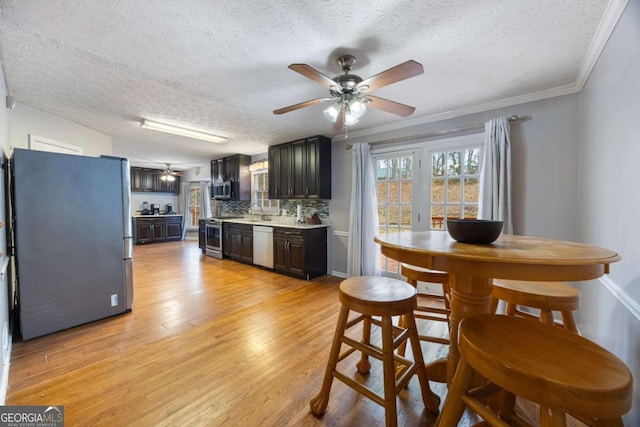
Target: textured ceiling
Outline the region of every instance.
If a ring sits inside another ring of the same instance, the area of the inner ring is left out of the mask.
[[[267,146],[315,134],[336,135],[322,113],[323,104],[276,116],[272,110],[329,94],[320,85],[286,68],[290,63],[306,63],[332,77],[340,73],[334,59],[342,53],[351,53],[358,59],[352,72],[365,78],[413,58],[424,66],[424,74],[375,91],[375,95],[417,107],[415,114],[407,119],[371,109],[350,132],[386,126],[509,99],[576,84],[610,1],[606,0],[303,0],[217,0],[85,0],[0,1],[0,51],[8,92],[18,102],[60,116],[113,137],[113,154],[131,158],[133,164],[161,167],[168,161],[178,170],[208,163],[211,158],[234,153],[257,154],[267,151]],[[142,117],[228,136],[229,142],[222,145],[159,133],[138,127]]]

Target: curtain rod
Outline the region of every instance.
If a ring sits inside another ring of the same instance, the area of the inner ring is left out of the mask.
[[[456,133],[464,132],[472,130],[481,129],[485,128],[485,123],[478,123],[470,125],[462,127],[442,130],[429,132],[424,134],[401,137],[390,139],[371,142],[368,144],[372,146],[383,144],[386,144],[409,141],[420,139],[446,135]],[[528,117],[513,115],[508,118],[510,122],[524,121]],[[351,149],[353,145],[346,145],[345,149]]]

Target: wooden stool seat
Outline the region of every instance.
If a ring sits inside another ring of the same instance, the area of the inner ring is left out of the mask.
[[[433,413],[438,413],[440,400],[430,389],[413,314],[416,303],[416,289],[406,283],[392,278],[378,277],[352,277],[341,282],[339,290],[341,309],[320,393],[310,401],[311,412],[316,416],[324,415],[327,407],[332,383],[334,377],[384,407],[387,426],[397,426],[396,396],[406,386],[413,375],[417,374],[425,407]],[[363,375],[367,375],[370,369],[369,356],[382,361],[384,381],[384,396],[381,396],[360,382],[337,370],[338,363],[356,351],[360,351],[361,357],[357,365],[358,372]],[[411,342],[414,360],[410,360],[394,353],[395,349],[408,340]],[[381,347],[371,343],[371,325],[375,325],[381,327],[382,343]],[[347,330],[358,324],[362,324],[362,341],[356,341],[345,334]],[[406,317],[406,329],[394,326],[391,318],[398,315]],[[404,368],[396,381],[395,368],[398,363]],[[352,320],[348,320],[351,311],[361,314]],[[341,354],[341,344],[345,344],[350,348]]]
[[[418,290],[418,282],[425,282],[433,284],[440,284],[442,288],[442,294],[435,293],[417,292],[417,305],[414,311],[414,317],[417,319],[445,322],[449,327],[449,316],[451,311],[450,304],[450,300],[449,277],[448,273],[423,268],[403,263],[401,265],[401,274],[408,279],[406,281]],[[450,343],[449,339],[441,337],[426,335],[419,335],[420,340],[449,345]],[[400,354],[404,355],[404,348],[399,349]],[[401,327],[403,324],[403,319],[401,319]]]
[[[561,325],[572,332],[579,333],[573,314],[580,306],[580,294],[578,290],[568,284],[560,282],[535,282],[504,280],[495,280],[492,290],[491,311],[495,312],[499,300],[507,302],[506,314],[521,317],[537,318],[544,323]],[[539,317],[522,310],[518,306],[534,308],[540,310]],[[562,324],[554,322],[553,311],[560,312],[562,319]]]
[[[459,334],[460,361],[438,422],[439,426],[455,426],[463,413],[465,405],[483,417],[487,423],[493,426],[502,426],[512,424],[511,417],[516,417],[511,408],[501,407],[503,422],[474,395],[486,398],[488,390],[501,390],[537,403],[549,410],[541,411],[540,425],[565,426],[565,412],[593,425],[612,426],[622,426],[621,416],[630,410],[632,401],[632,374],[623,362],[605,349],[583,337],[563,329],[521,318],[495,315],[477,315],[465,319],[460,323]],[[470,391],[473,386],[476,372],[490,382],[490,386]]]

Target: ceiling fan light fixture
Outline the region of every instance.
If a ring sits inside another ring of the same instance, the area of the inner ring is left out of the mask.
[[[197,139],[218,143],[223,143],[227,142],[227,139],[223,137],[207,133],[185,128],[148,120],[147,119],[143,119],[140,126],[145,129],[149,129]]]
[[[352,114],[347,111],[345,115],[345,119],[344,124],[346,126],[351,126],[356,124],[359,122],[359,118],[356,117]]]
[[[337,118],[341,110],[341,106],[339,103],[335,103],[328,108],[324,110],[324,114],[326,118],[330,121],[334,123],[337,121]]]
[[[348,112],[355,118],[358,119],[362,117],[365,113],[366,111],[366,105],[358,100],[356,99],[352,99],[349,104],[349,108]]]

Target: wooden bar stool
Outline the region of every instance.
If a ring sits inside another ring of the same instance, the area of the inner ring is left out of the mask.
[[[414,311],[414,318],[421,319],[444,322],[449,326],[449,316],[451,311],[450,302],[449,275],[445,272],[436,271],[422,268],[403,263],[401,266],[401,274],[407,278],[407,282],[417,289],[417,305]],[[442,294],[426,293],[418,291],[418,282],[420,281],[435,284],[440,284],[442,288]],[[442,344],[449,345],[450,343],[449,339],[440,337],[425,335],[419,335],[420,340]],[[399,354],[404,355],[405,350],[405,346],[399,347]],[[404,317],[402,317],[399,326],[404,327]]]
[[[445,427],[456,426],[466,406],[484,418],[486,423],[493,426],[523,425],[510,405],[498,405],[498,414],[485,406],[484,399],[498,392],[515,395],[537,403],[542,407],[540,426],[566,426],[565,412],[590,425],[603,426],[623,426],[621,416],[630,410],[632,402],[632,374],[623,362],[603,348],[583,337],[564,329],[521,318],[488,314],[473,316],[462,320],[459,329],[459,346],[461,357],[441,413],[436,424]],[[489,385],[471,389],[477,374],[489,381]],[[504,399],[512,403],[513,399]]]
[[[521,317],[537,318],[543,323],[560,325],[572,332],[579,333],[573,314],[580,306],[580,294],[578,290],[568,284],[560,282],[535,282],[504,280],[495,280],[492,290],[491,307],[491,312],[495,313],[499,300],[506,301],[506,314]],[[539,309],[539,317],[524,311],[517,306],[529,307]],[[555,322],[553,315],[554,310],[561,313],[562,323]]]
[[[434,413],[438,413],[440,398],[430,390],[413,314],[416,303],[416,289],[404,282],[390,278],[369,276],[371,277],[352,277],[341,282],[339,289],[339,299],[342,305],[320,393],[310,401],[311,411],[316,416],[324,415],[327,407],[332,383],[334,377],[384,407],[387,426],[397,426],[396,396],[406,386],[413,375],[417,373],[425,408]],[[369,356],[382,361],[384,382],[384,396],[379,395],[369,388],[337,370],[337,364],[357,350],[361,352],[361,358],[357,365],[357,371],[364,375],[368,374],[370,369]],[[410,339],[414,360],[409,360],[395,353],[396,347]],[[382,341],[381,348],[371,343],[371,324],[381,327]],[[362,340],[359,342],[346,335],[347,330],[362,322],[363,326]],[[407,328],[403,329],[393,325],[391,316],[406,315]],[[396,382],[395,373],[395,363],[404,365],[405,369]],[[348,321],[350,310],[361,314],[357,317]],[[345,344],[351,348],[340,354],[341,345]],[[371,317],[380,316],[380,321]]]

